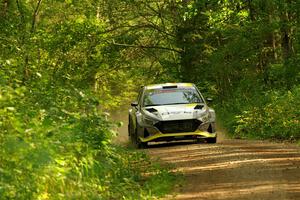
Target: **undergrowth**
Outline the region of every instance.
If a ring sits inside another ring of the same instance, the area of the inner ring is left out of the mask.
[[[111,140],[115,134],[112,130],[115,125],[109,121],[103,113],[97,109],[99,102],[91,92],[70,87],[56,87],[52,89],[40,87],[35,90],[29,89],[25,86],[1,86],[0,93],[0,198],[2,199],[112,199],[153,199],[168,192],[176,177],[169,170],[151,162],[145,153],[117,146],[112,145]]]
[[[297,86],[290,90],[274,90],[276,89],[261,91],[251,91],[251,97],[247,96],[243,96],[241,92],[237,91],[232,95],[230,99],[217,106],[218,116],[220,120],[226,128],[231,136],[235,138],[244,138],[267,139],[283,140],[296,141],[300,139],[300,106],[300,87]]]

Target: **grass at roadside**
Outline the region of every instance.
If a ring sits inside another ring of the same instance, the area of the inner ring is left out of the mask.
[[[147,178],[147,182],[145,184],[146,188],[156,197],[162,197],[168,194],[171,194],[178,185],[182,182],[182,178],[180,174],[181,173],[171,172],[171,171],[173,167],[172,166],[168,166],[168,168],[166,165],[162,166],[157,163],[153,165],[155,166],[153,167],[157,169],[156,173],[152,174]]]
[[[125,147],[115,146],[118,150],[119,153],[121,153],[122,157],[127,164],[125,168],[129,169],[130,173],[134,173],[134,176],[127,177],[133,181],[137,184],[133,184],[129,191],[124,187],[124,195],[122,198],[127,199],[156,199],[164,196],[171,193],[173,189],[176,185],[181,180],[180,175],[172,171],[173,167],[168,164],[162,164],[157,160],[153,161],[147,154],[146,152],[134,149],[131,147]]]

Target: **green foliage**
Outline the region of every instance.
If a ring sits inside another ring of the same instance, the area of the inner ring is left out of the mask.
[[[0,196],[5,198],[30,199],[148,199],[168,191],[174,177],[159,167],[154,167],[143,154],[122,149],[111,145],[111,139],[115,134],[111,129],[115,126],[108,121],[105,112],[129,103],[141,85],[156,82],[183,81],[196,83],[206,96],[214,97],[219,119],[235,137],[249,137],[286,139],[290,140],[299,139],[299,84],[300,76],[299,53],[300,47],[299,20],[300,6],[294,1],[265,0],[249,1],[186,1],[180,0],[170,1],[130,0],[37,1],[2,1],[0,11],[0,186]]]
[[[169,186],[172,182],[171,174],[167,171],[152,164],[145,154],[118,147],[112,145],[111,140],[116,134],[112,129],[116,126],[108,120],[105,111],[127,104],[129,98],[135,95],[135,91],[143,81],[140,77],[144,70],[132,70],[123,55],[129,55],[124,49],[111,47],[108,41],[118,38],[108,30],[108,21],[100,17],[100,7],[104,1],[77,1],[13,1],[1,2],[0,21],[0,47],[4,50],[0,52],[0,198],[5,199],[150,199],[163,193],[154,188],[152,184],[161,185],[152,179],[162,180],[166,176],[165,185]]]
[[[182,180],[181,177],[180,178],[178,174],[171,174],[169,171],[169,169],[161,169],[161,167],[158,167],[149,178],[147,182],[145,183],[145,187],[153,194],[158,197],[162,197],[166,194],[168,194],[172,192],[174,188],[174,187],[178,186],[178,181]],[[166,167],[167,166],[163,167],[166,168]]]
[[[288,91],[284,93],[275,92],[271,92],[266,95],[267,100],[266,104],[262,105],[258,105],[253,107],[249,110],[243,111],[241,115],[236,116],[235,135],[242,137],[249,136],[247,137],[262,138],[264,139],[269,138],[283,140],[295,140],[300,138],[299,129],[300,131],[300,113],[298,108],[300,101],[300,88],[297,87],[291,91]]]
[[[237,91],[233,94],[232,99],[222,105],[218,105],[219,116],[224,126],[228,129],[231,136],[238,138],[251,138],[268,139],[268,138],[280,140],[289,140],[294,141],[300,139],[299,130],[300,126],[299,121],[300,114],[298,110],[300,98],[299,95],[299,85],[290,91],[282,91],[280,90],[264,91],[258,88],[256,90],[250,90],[251,97],[246,95],[240,96],[246,92]]]
[[[130,151],[111,145],[111,139],[114,134],[112,130],[113,126],[97,108],[98,103],[93,96],[76,89],[60,88],[61,91],[56,89],[53,95],[51,90],[47,90],[48,95],[41,98],[40,93],[30,92],[26,87],[14,88],[3,86],[0,94],[1,132],[0,137],[1,159],[0,168],[0,193],[1,197],[11,199],[121,199],[148,199],[155,195],[162,195],[163,192],[153,188],[152,183],[159,187],[163,185],[169,186],[173,179],[168,179],[160,184],[152,179],[159,180],[171,176],[168,171],[162,171],[160,167],[155,167],[143,153]],[[68,102],[60,101],[48,107],[44,102],[53,102],[56,96],[64,97],[68,94]],[[145,178],[144,174],[153,174],[149,178]],[[38,96],[42,101],[36,101]]]

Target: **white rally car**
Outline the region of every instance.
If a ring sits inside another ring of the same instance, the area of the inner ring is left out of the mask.
[[[212,108],[208,107],[203,97],[194,84],[188,83],[167,83],[165,84],[158,84],[145,86],[140,89],[137,101],[131,103],[131,108],[129,111],[129,116],[128,131],[130,139],[139,148],[146,146],[148,142],[181,140],[200,140],[205,139],[209,143],[216,143],[217,136],[215,126],[215,112]]]

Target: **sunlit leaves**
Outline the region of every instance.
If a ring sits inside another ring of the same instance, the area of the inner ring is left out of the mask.
[[[273,92],[269,93],[267,98],[270,98],[267,104],[262,107],[255,107],[248,111],[243,111],[242,115],[236,116],[237,120],[237,125],[235,129],[235,134],[242,137],[266,138],[270,138],[284,140],[291,140],[300,139],[300,136],[298,131],[300,127],[299,119],[300,115],[299,111],[294,109],[294,106],[299,105],[300,98],[299,95],[299,88],[295,87],[293,91],[288,92],[283,95],[277,92]]]

